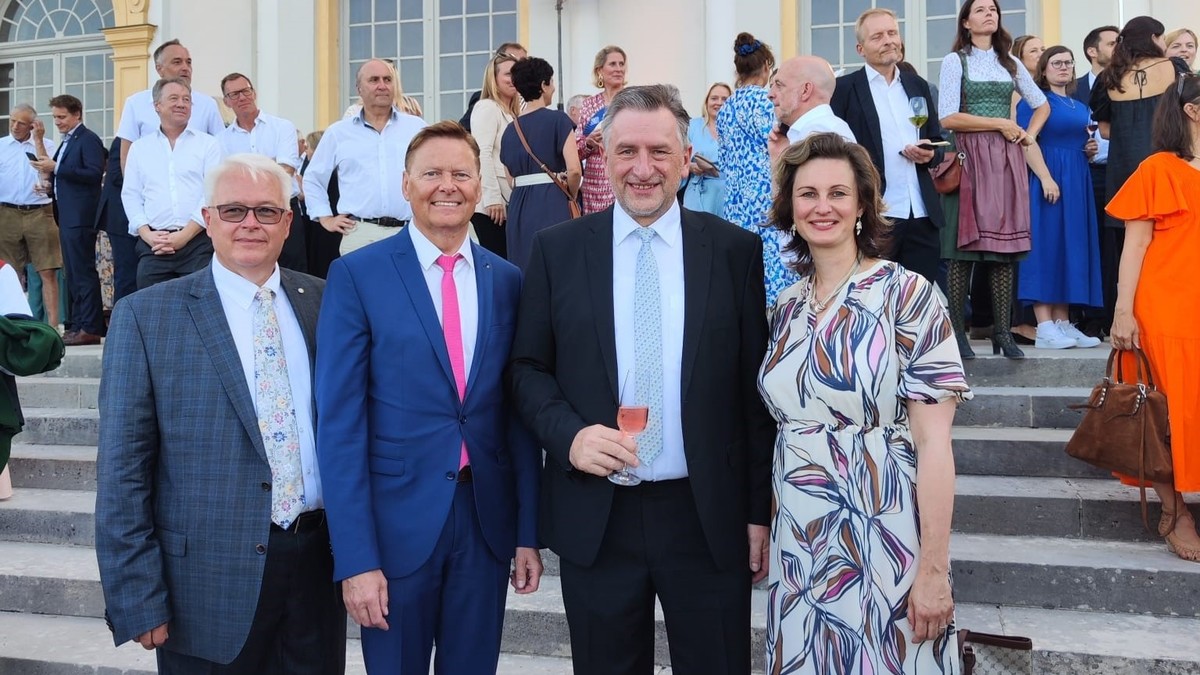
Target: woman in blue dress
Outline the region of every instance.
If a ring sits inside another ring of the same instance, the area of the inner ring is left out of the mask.
[[[693,156],[683,202],[684,207],[694,210],[703,211],[724,217],[725,181],[719,169],[719,149],[716,119],[718,113],[732,93],[731,87],[722,82],[717,82],[710,87],[706,95],[702,116],[691,120],[689,127],[688,138],[693,150]]]
[[[769,218],[772,190],[772,182],[767,144],[768,136],[776,124],[774,109],[766,89],[775,61],[770,48],[750,34],[743,32],[738,35],[734,44],[734,63],[737,74],[736,89],[717,115],[719,150],[718,164],[726,180],[725,219],[759,235],[763,241],[763,250],[767,308],[773,307],[779,293],[797,281],[799,277],[785,264],[782,235],[771,224]]]
[[[1101,340],[1081,333],[1069,320],[1069,304],[1098,307],[1103,305],[1099,252],[1099,239],[1089,159],[1098,150],[1096,141],[1089,138],[1088,126],[1090,115],[1088,108],[1070,95],[1075,84],[1073,52],[1064,46],[1054,46],[1044,51],[1036,66],[1035,81],[1046,94],[1050,105],[1050,114],[1038,137],[1040,156],[1031,148],[1029,153],[1032,246],[1027,258],[1020,262],[1017,298],[1031,304],[1038,323],[1035,347],[1055,349],[1098,346]],[[1017,121],[1023,128],[1028,126],[1033,114],[1032,108],[1023,100],[1017,105]]]

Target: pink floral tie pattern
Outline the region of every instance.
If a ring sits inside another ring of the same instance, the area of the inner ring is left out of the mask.
[[[298,427],[280,329],[274,306],[275,292],[267,288],[260,288],[254,298],[253,333],[255,400],[261,436],[272,474],[272,521],[286,530],[293,523],[305,506]]]

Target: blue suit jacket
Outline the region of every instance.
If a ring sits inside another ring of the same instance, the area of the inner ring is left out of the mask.
[[[511,560],[517,546],[536,547],[537,490],[541,452],[513,413],[502,380],[513,336],[521,276],[516,267],[473,244],[480,323],[465,401],[459,401],[442,330],[407,227],[396,235],[338,259],[331,265],[318,331],[316,389],[318,416],[317,448],[338,580],[379,568],[391,579],[408,575],[428,560],[446,521],[455,491],[461,444],[465,440],[474,476],[473,489],[484,540],[498,560]]]
[[[191,275],[142,290],[117,302],[105,346],[99,402],[101,422],[97,464],[96,547],[108,618],[118,645],[168,621],[167,649],[223,664],[240,654],[251,627],[262,579],[270,528],[271,471],[261,439],[253,401],[211,272],[208,267]],[[323,280],[281,268],[281,283],[302,329],[313,364],[315,330]]]
[[[101,180],[104,172],[107,153],[102,141],[97,134],[80,124],[76,129],[66,147],[58,158],[55,173],[55,205],[59,227],[94,227],[101,189]]]

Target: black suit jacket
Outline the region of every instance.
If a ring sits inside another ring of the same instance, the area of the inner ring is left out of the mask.
[[[539,527],[542,542],[572,563],[588,567],[594,561],[605,531],[615,487],[609,480],[572,469],[568,451],[579,430],[597,423],[615,428],[619,397],[614,323],[612,206],[606,210],[547,229],[536,235],[525,277],[508,375],[520,414],[548,453],[543,473]],[[771,498],[770,478],[774,425],[758,396],[757,377],[767,343],[761,239],[711,214],[682,210],[685,299],[682,362],[682,431],[692,492],[712,558],[721,569],[748,565],[747,524],[768,524]]]
[[[91,228],[95,226],[97,205],[100,197],[101,183],[106,161],[106,151],[100,137],[81,123],[75,130],[66,146],[56,159],[55,178],[55,211],[59,227],[77,228],[84,227]]]
[[[880,125],[865,68],[838,78],[831,103],[834,113],[849,125],[859,143],[867,150],[880,174],[880,195],[886,188],[886,181],[883,144]],[[919,76],[897,69],[907,97],[924,97],[930,107],[929,119],[919,130],[919,138],[941,140],[942,130],[938,121],[933,97],[928,82]],[[922,199],[930,219],[939,229],[945,223],[939,196],[935,189],[928,169],[941,161],[943,153],[939,148],[930,164],[917,164],[917,175]]]
[[[1090,105],[1091,91],[1091,87],[1089,81],[1089,74],[1085,73],[1084,75],[1076,80],[1076,86],[1071,95],[1075,99],[1087,105]]]
[[[99,204],[95,214],[95,225],[97,229],[107,232],[110,236],[119,234],[129,236],[128,227],[128,221],[122,202],[121,193],[123,182],[123,175],[120,164],[120,156],[121,138],[115,137],[109,149],[108,159],[100,195]]]

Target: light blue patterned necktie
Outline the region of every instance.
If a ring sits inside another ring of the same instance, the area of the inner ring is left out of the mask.
[[[273,522],[286,530],[303,510],[305,500],[300,453],[299,433],[280,329],[274,306],[275,293],[269,288],[260,288],[255,295],[252,329],[253,335],[255,399],[260,432],[272,474],[272,490],[271,517]]]
[[[656,233],[651,227],[639,227],[637,231],[641,244],[636,261],[634,311],[636,390],[639,401],[648,405],[649,413],[647,425],[637,439],[639,460],[644,464],[651,464],[662,452],[662,350],[661,301],[658,266],[651,245]]]

